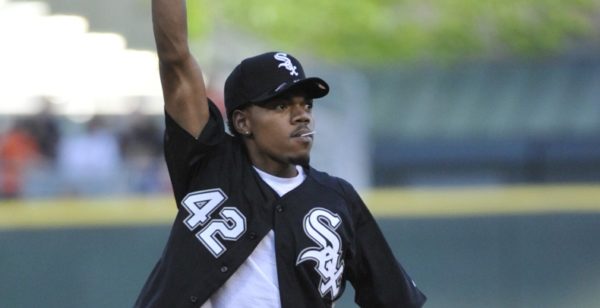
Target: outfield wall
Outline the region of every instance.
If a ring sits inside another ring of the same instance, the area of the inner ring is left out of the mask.
[[[600,188],[590,186],[572,187],[522,187],[468,190],[385,190],[366,195],[378,220],[396,255],[429,298],[428,307],[598,307],[600,300],[600,248],[598,238],[600,231]],[[0,307],[130,307],[152,267],[160,255],[167,237],[173,210],[163,205],[171,202],[171,198],[164,197],[151,200],[41,201],[23,204],[1,204],[0,213]],[[353,307],[350,291],[336,307]],[[543,208],[536,202],[546,202],[548,206]]]

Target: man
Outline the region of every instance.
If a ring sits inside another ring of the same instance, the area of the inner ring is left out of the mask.
[[[138,307],[331,307],[343,292],[346,281],[351,281],[356,291],[356,303],[364,307],[420,307],[426,299],[397,262],[369,211],[351,185],[344,181],[313,169],[309,164],[309,156],[315,132],[312,114],[312,99],[326,95],[330,88],[321,78],[306,78],[299,62],[292,56],[278,52],[265,53],[242,61],[232,72],[225,83],[225,103],[232,137],[225,133],[224,122],[217,108],[207,98],[201,70],[191,55],[187,43],[185,5],[183,0],[152,0],[154,29],[160,65],[166,112],[165,157],[179,210],[163,255],[151,274],[136,303]]]

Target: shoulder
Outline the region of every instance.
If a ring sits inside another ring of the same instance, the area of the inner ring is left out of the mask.
[[[333,190],[349,201],[355,202],[361,200],[358,194],[352,185],[347,181],[339,177],[333,176],[325,172],[317,170],[311,167],[310,167],[308,172],[309,176],[313,178],[315,182],[326,188]]]
[[[343,199],[347,210],[348,210],[356,226],[364,225],[373,220],[372,216],[366,205],[352,184],[344,179],[330,175],[325,172],[319,171],[312,168],[309,171],[309,175],[313,178],[315,182],[325,188],[335,192],[339,197]]]

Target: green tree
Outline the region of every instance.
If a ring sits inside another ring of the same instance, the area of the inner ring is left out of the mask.
[[[600,15],[600,0],[356,0],[221,0],[188,0],[191,35],[198,40],[204,38],[212,31],[216,22],[223,24],[292,50],[307,50],[320,56],[361,65],[383,64],[403,60],[435,59],[450,60],[464,57],[483,56],[529,56],[559,52],[569,47],[568,42],[579,39],[593,39],[600,33],[593,23]]]

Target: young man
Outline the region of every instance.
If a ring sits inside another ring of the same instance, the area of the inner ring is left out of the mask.
[[[325,96],[329,90],[327,83],[319,78],[306,78],[299,62],[292,56],[278,52],[265,53],[242,61],[232,72],[225,83],[225,102],[232,136],[225,133],[224,122],[217,108],[207,99],[201,71],[189,51],[187,43],[185,5],[183,0],[153,0],[153,18],[166,111],[165,155],[179,211],[177,215],[164,253],[146,283],[136,303],[136,307],[330,307],[344,290],[346,281],[350,281],[356,290],[356,303],[364,307],[421,307],[426,299],[395,259],[373,218],[351,185],[344,181],[313,169],[309,164],[310,151],[315,133],[312,115],[312,99]]]

